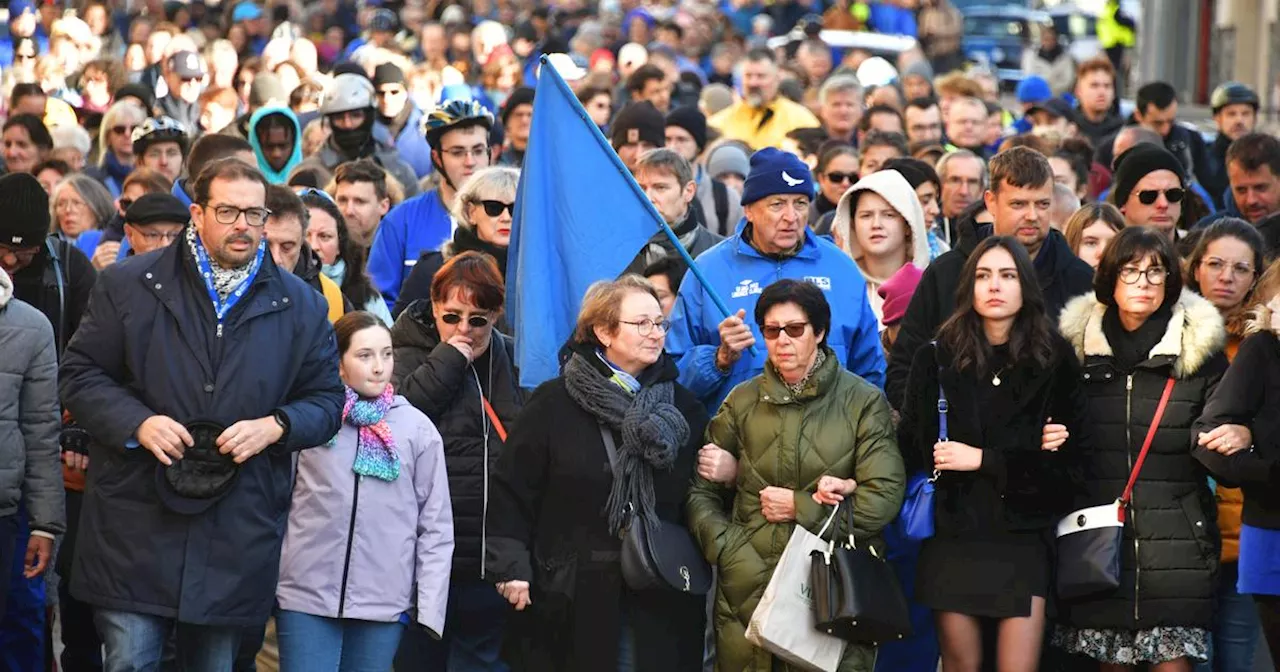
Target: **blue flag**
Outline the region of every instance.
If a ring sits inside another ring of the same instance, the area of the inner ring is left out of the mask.
[[[531,131],[520,178],[508,258],[507,279],[507,311],[515,330],[516,362],[520,372],[520,386],[530,388],[559,375],[558,352],[573,332],[582,298],[592,282],[617,278],[654,234],[662,230],[663,222],[650,202],[560,75],[544,61],[536,90]]]

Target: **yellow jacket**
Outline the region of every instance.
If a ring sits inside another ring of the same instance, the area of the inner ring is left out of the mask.
[[[798,128],[820,127],[821,123],[809,109],[780,95],[762,108],[751,107],[744,101],[740,101],[708,118],[708,124],[719,130],[725,137],[745,142],[754,150],[770,147],[780,147],[787,133]]]

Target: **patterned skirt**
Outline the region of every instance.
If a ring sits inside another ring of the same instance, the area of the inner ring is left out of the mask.
[[[1209,630],[1191,627],[1158,627],[1136,631],[1100,629],[1079,629],[1060,625],[1055,627],[1051,644],[1068,652],[1085,655],[1102,663],[1122,665],[1135,665],[1144,662],[1154,664],[1170,661],[1185,657],[1194,663],[1204,663],[1209,661]]]

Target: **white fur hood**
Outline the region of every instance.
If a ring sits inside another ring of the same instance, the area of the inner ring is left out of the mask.
[[[852,205],[858,194],[863,191],[872,191],[886,200],[904,219],[910,229],[912,242],[911,261],[920,269],[926,268],[931,260],[924,218],[924,213],[914,190],[903,176],[896,170],[882,170],[863,177],[845,192],[837,205],[832,225],[832,232],[840,247],[855,260],[862,256],[862,251],[851,231]],[[888,280],[882,277],[880,281]]]
[[[1173,373],[1175,378],[1182,379],[1195,374],[1213,355],[1222,350],[1226,337],[1224,321],[1216,307],[1207,300],[1185,287],[1173,308],[1171,319],[1164,335],[1151,351],[1148,356],[1176,356]],[[1071,299],[1064,308],[1059,319],[1059,331],[1070,342],[1082,363],[1089,356],[1112,356],[1113,351],[1103,332],[1102,321],[1107,307],[1098,300],[1093,292]]]

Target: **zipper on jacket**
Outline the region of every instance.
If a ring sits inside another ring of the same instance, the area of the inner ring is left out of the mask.
[[[1133,493],[1130,493],[1130,500],[1125,504],[1128,508],[1128,518],[1133,531],[1135,562],[1134,610],[1133,615],[1136,628],[1139,618],[1139,590],[1141,569],[1140,556],[1140,545],[1136,523],[1136,509],[1134,502],[1137,484],[1135,480]],[[1132,473],[1134,462],[1134,458],[1132,454],[1131,427],[1131,413],[1133,382],[1133,374],[1129,373],[1126,379],[1126,452],[1130,473]]]
[[[353,496],[343,570],[340,591],[340,598],[337,615],[339,619],[344,618],[345,602],[353,544],[360,483],[362,478],[360,475],[356,475]]]

